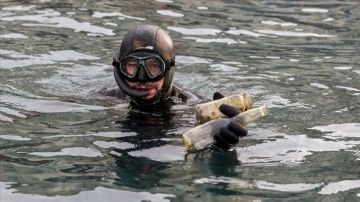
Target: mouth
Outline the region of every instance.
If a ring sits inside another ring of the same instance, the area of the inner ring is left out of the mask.
[[[138,89],[144,91],[144,90],[149,92],[144,96],[143,97],[143,98],[148,99],[149,99],[155,96],[157,92],[158,91],[156,87],[144,86],[146,87],[142,86],[137,86],[133,88]]]
[[[150,99],[154,97],[157,94],[158,90],[158,86],[157,88],[156,84],[150,83],[135,83],[127,82],[131,88],[136,89],[143,91],[147,91],[147,94],[142,97],[144,99]]]
[[[149,88],[149,93],[145,96],[147,97],[151,97],[155,96],[156,92],[157,94],[157,89],[155,88],[151,88],[150,90]]]

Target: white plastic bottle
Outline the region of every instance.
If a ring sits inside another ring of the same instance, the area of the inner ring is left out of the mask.
[[[226,97],[216,100],[205,103],[202,103],[195,106],[195,114],[197,122],[200,124],[204,123],[208,121],[222,117],[226,116],[220,112],[218,107],[222,104],[227,104],[232,106],[238,109],[243,112],[251,108],[253,103],[252,100],[251,96],[249,94],[243,93],[245,94],[237,94]]]
[[[249,123],[254,121],[262,117],[267,115],[269,112],[266,106],[262,106],[260,107],[254,108],[239,114],[231,118],[223,118],[215,119],[191,129],[187,131],[183,134],[183,138],[186,149],[189,152],[195,152],[204,149],[211,144],[215,143],[214,136],[215,134],[219,133],[221,127],[228,125],[231,121],[236,121],[245,126]]]

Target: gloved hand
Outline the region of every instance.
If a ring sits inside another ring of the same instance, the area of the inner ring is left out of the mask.
[[[232,121],[225,127],[221,128],[219,133],[214,135],[214,139],[216,140],[216,144],[215,145],[225,150],[229,149],[234,145],[239,142],[239,137],[243,137],[247,135],[248,132],[246,128],[239,123],[234,121]],[[232,117],[237,115],[241,112],[240,111],[234,107],[226,104],[222,104],[221,106],[220,104],[219,110],[225,115],[229,117]],[[220,99],[224,97],[221,93],[217,92],[213,94],[213,100],[215,100]]]

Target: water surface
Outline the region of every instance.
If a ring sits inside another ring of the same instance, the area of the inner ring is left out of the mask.
[[[356,0],[340,1],[202,1],[124,1],[115,3],[111,1],[57,1],[37,0],[24,2],[1,0],[0,13],[0,201],[360,201],[360,101],[359,32],[360,6]],[[233,151],[226,152],[210,149],[197,154],[185,155],[181,134],[195,125],[192,107],[175,100],[177,104],[166,112],[153,114],[130,110],[126,101],[93,95],[102,88],[115,85],[111,64],[111,60],[125,33],[135,25],[145,23],[160,25],[172,36],[176,45],[176,84],[207,99],[211,99],[213,93],[219,91],[226,95],[245,92],[252,94],[256,107],[265,104],[271,109],[269,116],[249,125],[249,135],[242,140]]]

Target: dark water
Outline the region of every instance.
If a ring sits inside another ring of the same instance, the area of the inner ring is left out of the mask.
[[[0,173],[0,202],[27,201],[360,201],[360,54],[360,8],[358,0],[340,1],[257,1],[70,1],[20,1],[0,0]],[[245,92],[252,93],[256,106],[266,104],[270,109],[270,115],[249,126],[249,135],[231,152],[208,150],[195,155],[185,155],[181,134],[195,125],[191,107],[180,103],[164,114],[148,114],[130,110],[124,101],[91,95],[104,86],[116,85],[112,73],[111,60],[125,33],[136,24],[145,23],[160,25],[172,36],[177,46],[176,84],[209,99],[216,90],[226,95]]]

